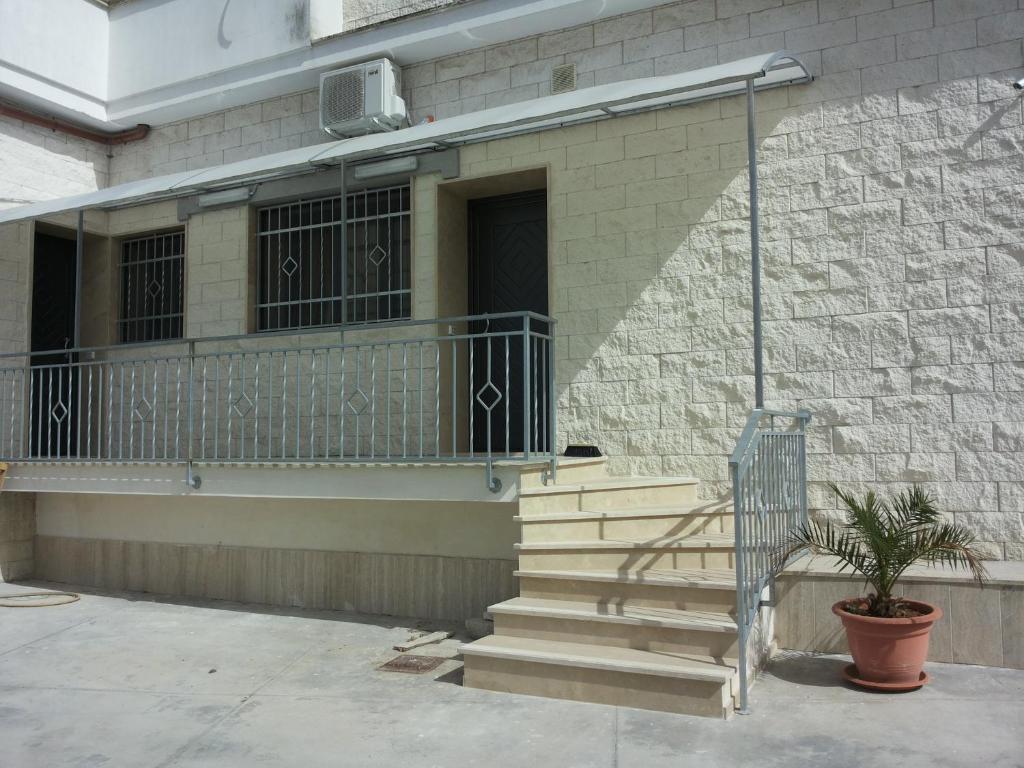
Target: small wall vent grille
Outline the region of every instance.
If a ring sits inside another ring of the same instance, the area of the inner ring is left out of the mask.
[[[556,94],[576,90],[576,68],[575,64],[566,64],[553,67],[551,78],[551,93]]]

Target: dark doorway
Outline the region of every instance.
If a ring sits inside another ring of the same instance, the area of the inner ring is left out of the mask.
[[[57,352],[32,356],[30,428],[31,432],[30,456],[55,457],[74,455],[75,446],[73,438],[77,416],[74,404],[76,388],[73,373],[73,355],[65,350],[73,347],[76,297],[76,241],[37,232],[35,237],[32,294],[31,347],[32,352]]]
[[[547,209],[545,190],[469,201],[469,312],[474,315],[529,311],[544,315],[548,312]],[[520,331],[516,336],[494,336],[489,343],[483,339],[474,341],[472,372],[474,393],[485,393],[473,400],[473,447],[476,452],[517,453],[524,451],[524,418],[546,420],[546,404],[524,390],[524,353],[521,331],[522,319],[476,321],[470,331],[476,333],[502,333]],[[531,371],[531,390],[548,387],[538,370]],[[496,396],[487,386],[489,381],[503,397],[490,411],[479,401],[492,405]],[[545,333],[550,330],[533,320],[531,329]],[[544,449],[537,440],[530,440],[532,450]],[[532,357],[537,350],[532,348],[527,352]]]

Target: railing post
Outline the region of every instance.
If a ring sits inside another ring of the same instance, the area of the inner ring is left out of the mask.
[[[191,340],[188,343],[188,372],[187,395],[187,425],[186,432],[187,448],[186,452],[187,460],[186,483],[192,490],[198,490],[201,485],[201,478],[193,473],[193,450],[194,419],[193,415],[194,409],[194,396],[195,342]]]
[[[557,413],[555,377],[555,368],[556,360],[554,350],[555,336],[554,321],[548,321],[548,337],[547,346],[548,360],[547,371],[548,379],[547,383],[548,391],[548,415],[549,423],[548,438],[549,444],[546,448],[550,451],[551,461],[550,479],[553,484],[557,482]]]
[[[528,461],[530,457],[530,440],[531,395],[530,345],[530,313],[524,312],[522,316],[523,324],[523,418],[523,439],[524,461]]]
[[[747,618],[744,547],[745,539],[743,528],[744,520],[742,507],[743,501],[739,473],[739,464],[730,461],[730,469],[733,491],[734,523],[734,535],[738,641],[738,659],[740,712],[745,714],[748,710],[747,647],[749,630]]]

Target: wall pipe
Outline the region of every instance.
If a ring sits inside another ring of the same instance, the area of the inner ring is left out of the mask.
[[[144,139],[150,131],[150,125],[140,124],[125,130],[109,133],[87,129],[59,119],[40,115],[8,104],[0,102],[0,115],[5,116],[108,146],[138,141]]]

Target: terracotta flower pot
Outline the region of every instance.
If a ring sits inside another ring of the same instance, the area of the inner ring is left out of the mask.
[[[906,601],[910,605],[919,609],[924,615],[907,618],[884,618],[858,615],[845,611],[844,606],[848,599],[833,604],[832,610],[843,622],[854,663],[855,670],[848,667],[844,675],[849,680],[862,686],[886,690],[912,690],[920,687],[929,679],[922,669],[928,653],[929,636],[933,624],[942,617],[942,610],[936,606],[918,601]]]

